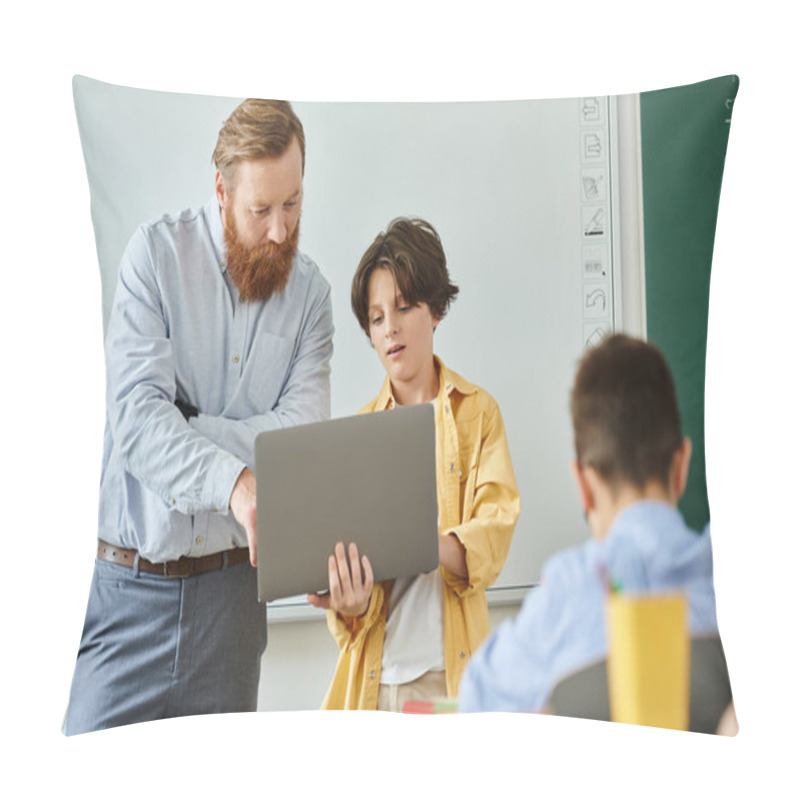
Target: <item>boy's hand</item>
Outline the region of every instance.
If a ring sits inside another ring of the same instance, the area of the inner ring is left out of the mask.
[[[466,550],[454,532],[443,535],[439,535],[439,563],[460,579],[469,580],[469,575],[466,560]]]
[[[367,611],[374,580],[370,562],[364,554],[359,561],[357,545],[351,542],[349,546],[349,561],[343,544],[339,542],[335,547],[334,554],[330,556],[328,561],[329,575],[329,593],[324,595],[316,594],[307,595],[307,601],[317,608],[334,610],[343,615],[360,618]],[[362,565],[364,576],[362,580]]]

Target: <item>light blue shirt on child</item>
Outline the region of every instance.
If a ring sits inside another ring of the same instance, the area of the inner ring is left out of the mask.
[[[642,501],[625,508],[614,521],[608,535],[601,541],[593,540],[555,555],[544,566],[541,585],[530,591],[517,617],[502,624],[472,657],[459,687],[459,711],[543,711],[555,686],[567,675],[606,657],[605,594],[610,579],[626,592],[653,592],[679,589],[687,592],[691,635],[716,634],[717,624],[709,526],[700,535],[688,528],[678,510],[662,502]]]

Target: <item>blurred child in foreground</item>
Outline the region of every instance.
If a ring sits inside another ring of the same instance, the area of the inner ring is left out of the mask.
[[[686,486],[692,444],[682,434],[674,385],[665,359],[653,345],[624,335],[613,335],[585,354],[579,366],[571,395],[571,412],[575,444],[574,477],[592,536],[584,545],[555,554],[544,566],[541,585],[529,593],[517,617],[502,624],[472,659],[460,685],[459,709],[463,711],[547,711],[550,695],[561,679],[607,657],[604,597],[610,584],[632,593],[680,590],[687,594],[690,635],[717,635],[717,624],[709,527],[699,534],[688,527],[676,505]]]

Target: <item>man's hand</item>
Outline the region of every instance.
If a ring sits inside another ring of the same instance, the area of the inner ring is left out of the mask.
[[[238,523],[243,527],[246,533],[250,555],[250,562],[253,567],[257,566],[256,506],[256,486],[255,475],[249,468],[245,467],[240,474],[233,489],[229,503],[230,509]]]
[[[359,561],[358,549],[354,542],[349,545],[349,564],[343,543],[337,543],[334,552],[328,559],[329,577],[329,593],[321,595],[317,594],[307,594],[307,601],[317,608],[334,610],[341,614],[353,617],[360,617],[367,612],[374,581],[371,565],[365,554]],[[364,573],[363,581],[361,571],[362,565]]]

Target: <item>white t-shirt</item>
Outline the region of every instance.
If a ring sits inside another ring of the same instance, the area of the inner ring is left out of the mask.
[[[431,572],[412,577],[395,579],[390,597],[385,630],[381,676],[381,684],[400,684],[412,681],[431,670],[445,670],[444,658],[441,572],[438,568]]]
[[[438,568],[431,572],[395,580],[390,594],[384,640],[381,674],[381,683],[391,685],[409,683],[429,671],[445,670],[443,634],[443,618],[442,577]]]

